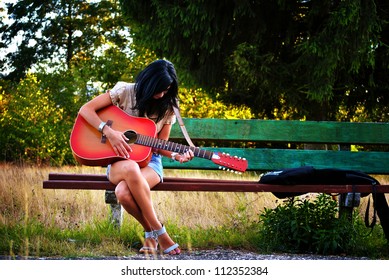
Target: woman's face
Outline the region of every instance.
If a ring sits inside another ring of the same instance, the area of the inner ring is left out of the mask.
[[[170,84],[169,87],[165,90],[161,92],[154,94],[153,97],[155,99],[160,99],[167,93],[170,88]]]

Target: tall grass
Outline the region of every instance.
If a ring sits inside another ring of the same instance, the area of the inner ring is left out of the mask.
[[[104,201],[104,191],[90,190],[61,190],[43,189],[42,184],[50,172],[104,174],[106,169],[97,167],[65,167],[59,168],[20,166],[1,164],[0,169],[0,255],[13,256],[63,256],[67,257],[82,256],[97,256],[101,255],[120,256],[135,253],[142,241],[142,229],[128,214],[124,215],[123,226],[119,232],[109,221],[110,208]],[[152,191],[152,195],[157,214],[161,221],[167,225],[169,232],[185,251],[197,248],[211,248],[215,246],[232,247],[254,250],[260,250],[256,227],[260,214],[267,208],[273,208],[282,203],[269,193],[175,192]],[[236,175],[220,171],[216,172],[210,171],[205,172],[176,170],[165,170],[165,176],[174,177],[199,177],[247,180],[258,180],[259,174],[251,173]],[[363,199],[361,209],[365,209],[366,199]]]
[[[42,189],[42,181],[47,179],[50,172],[104,174],[106,169],[97,167],[67,167],[57,168],[22,166],[16,166],[2,163],[0,173],[0,255],[68,255],[105,253],[110,254],[129,254],[128,247],[137,247],[142,239],[142,230],[129,215],[124,215],[122,230],[118,232],[109,223],[110,208],[104,201],[104,191],[92,190],[64,190]],[[196,192],[168,192],[156,191],[152,193],[155,207],[160,220],[169,226],[169,231],[185,247],[210,245],[211,234],[216,234],[217,228],[221,232],[225,232],[222,228],[230,228],[237,227],[243,222],[253,221],[258,218],[258,214],[264,206],[272,208],[275,204],[275,199],[269,193],[218,193]],[[252,180],[258,180],[257,174],[234,175],[223,172],[210,172],[204,173],[192,171],[165,170],[165,176],[224,178]],[[221,237],[224,241],[217,241],[216,235],[212,240],[216,243],[232,244],[232,234],[229,238]],[[209,234],[202,234],[206,230],[210,230]]]

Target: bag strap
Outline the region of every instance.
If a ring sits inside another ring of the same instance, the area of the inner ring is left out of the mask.
[[[369,216],[370,200],[370,196],[369,198],[366,209],[365,214],[365,226],[373,229],[376,224],[377,209],[376,206],[376,194],[377,196],[376,187],[376,183],[372,183],[372,187],[373,205],[373,218],[371,224],[369,224]]]
[[[179,107],[177,107],[173,106],[173,109],[176,116],[182,132],[186,140],[190,146],[195,147],[195,146],[191,140],[185,126],[180,113]]]

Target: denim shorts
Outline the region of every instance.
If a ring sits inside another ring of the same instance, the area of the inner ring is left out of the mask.
[[[160,182],[163,182],[163,172],[162,157],[161,155],[153,154],[151,159],[148,165],[150,167],[157,173],[160,178]],[[108,180],[109,178],[109,176],[111,165],[109,165],[108,164],[106,173]]]

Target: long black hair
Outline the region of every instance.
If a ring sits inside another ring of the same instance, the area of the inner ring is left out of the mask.
[[[171,113],[173,109],[173,106],[177,107],[178,89],[178,81],[176,71],[173,64],[169,61],[161,59],[153,62],[140,72],[136,78],[135,90],[136,94],[136,102],[134,109],[139,110],[139,116],[143,117],[147,115],[150,116],[155,114],[157,117],[156,122],[160,121],[167,113]],[[168,89],[167,93],[162,98],[158,99],[152,98],[156,94],[164,91]]]

